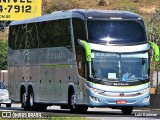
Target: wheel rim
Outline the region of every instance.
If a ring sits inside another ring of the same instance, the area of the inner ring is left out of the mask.
[[[33,106],[33,94],[31,92],[30,97],[30,106]]]
[[[76,98],[74,93],[71,97],[71,105],[74,109],[76,106]]]
[[[22,97],[22,102],[24,106],[26,106],[27,96],[25,92]]]

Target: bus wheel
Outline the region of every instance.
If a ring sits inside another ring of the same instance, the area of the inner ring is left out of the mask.
[[[22,98],[21,97],[22,102],[21,100],[22,104],[22,107],[25,109],[23,110],[28,110],[27,99],[27,95],[26,91],[23,91],[21,96]]]
[[[123,114],[126,115],[130,115],[132,113],[133,109],[133,107],[124,107],[121,109]]]
[[[71,112],[78,112],[78,106],[76,104],[76,97],[74,92],[72,92],[69,96],[69,102],[68,100],[69,104],[69,107]]]
[[[32,89],[29,89],[28,100],[29,111],[30,110],[34,110],[34,105],[35,107],[34,100],[34,94]]]

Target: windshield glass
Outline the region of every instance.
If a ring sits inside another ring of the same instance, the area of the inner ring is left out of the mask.
[[[127,81],[140,80],[144,80],[148,78],[148,71],[149,67],[148,62],[148,53],[143,53],[129,54],[125,54],[107,53],[97,52],[93,52],[92,55],[92,77],[103,80],[116,81]]]
[[[116,43],[125,44],[135,43],[146,42],[147,40],[145,29],[143,24],[138,22],[139,21],[123,20],[124,21],[120,20],[88,20],[87,24],[88,28],[88,38],[90,42],[95,42],[108,43],[112,44]]]
[[[149,68],[148,63],[148,53],[144,53],[142,54],[122,54],[121,57],[122,74],[122,81],[128,81],[138,79],[147,79],[148,77],[148,72]]]

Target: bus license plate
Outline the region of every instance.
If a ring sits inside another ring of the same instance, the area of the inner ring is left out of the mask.
[[[119,104],[126,104],[127,102],[127,100],[117,100],[116,103]]]

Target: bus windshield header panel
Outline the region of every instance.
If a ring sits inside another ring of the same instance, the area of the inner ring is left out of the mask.
[[[147,38],[145,29],[143,24],[144,23],[139,21],[133,20],[104,20],[88,19],[87,23],[88,29],[88,38],[89,42],[95,43],[114,44],[130,44],[143,43],[147,42]]]

